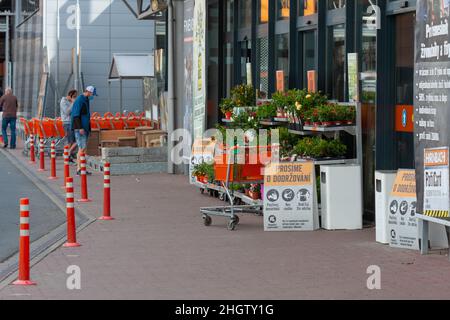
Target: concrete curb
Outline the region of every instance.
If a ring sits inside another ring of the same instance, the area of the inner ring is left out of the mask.
[[[66,223],[63,224],[30,244],[30,268],[37,264],[52,252],[59,248],[65,242],[66,228]],[[20,171],[43,193],[59,208],[61,209],[61,213],[65,215],[66,208],[64,201],[64,196],[59,195],[47,186],[49,182],[39,178],[38,176],[27,168],[19,161],[15,161],[16,157],[5,151],[0,149],[1,153]],[[17,253],[2,263],[7,267],[0,268],[0,290],[4,289],[8,285],[17,278],[19,252]],[[87,213],[81,208],[77,208],[77,215],[87,220],[77,228],[77,232],[79,232],[87,227],[92,223],[96,221],[96,219]]]

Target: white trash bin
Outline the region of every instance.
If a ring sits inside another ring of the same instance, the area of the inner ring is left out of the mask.
[[[321,175],[321,188],[322,228],[329,230],[354,230],[363,229],[362,189],[361,168],[359,165],[324,165],[320,167]]]

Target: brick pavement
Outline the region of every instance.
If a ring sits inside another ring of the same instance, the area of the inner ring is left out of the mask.
[[[201,194],[188,184],[186,177],[159,174],[141,176],[112,177],[112,213],[116,220],[111,222],[96,221],[78,234],[78,240],[83,247],[71,249],[58,248],[33,267],[31,273],[38,286],[24,288],[9,286],[0,291],[0,299],[383,299],[450,298],[450,264],[447,256],[437,253],[422,257],[418,252],[394,249],[375,243],[374,228],[356,231],[277,233],[264,233],[261,216],[243,215],[236,231],[231,232],[226,229],[225,219],[214,218],[212,227],[203,226],[198,207],[218,204],[217,200]],[[102,176],[95,173],[89,180],[90,195],[95,202],[81,205],[90,216],[95,217],[101,216]],[[381,290],[371,291],[366,288],[366,268],[371,265],[381,266]],[[66,287],[66,270],[69,265],[78,265],[81,269],[81,290],[70,291]],[[61,193],[60,181],[55,183],[45,180],[48,173],[38,174],[44,183],[48,183]],[[21,155],[16,150],[15,155],[23,162]],[[78,179],[74,179],[78,195]]]

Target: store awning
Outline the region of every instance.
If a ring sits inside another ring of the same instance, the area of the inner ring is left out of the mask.
[[[154,77],[154,58],[153,54],[141,53],[143,54],[135,53],[130,53],[128,54],[114,54],[110,70],[109,80],[117,80],[121,79],[125,80],[142,79],[146,77]]]

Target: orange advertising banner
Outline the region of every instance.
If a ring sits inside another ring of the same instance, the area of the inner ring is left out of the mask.
[[[279,92],[283,92],[285,89],[285,85],[284,81],[285,81],[284,75],[284,71],[283,70],[279,70],[277,71],[276,72],[276,77],[277,91]]]
[[[314,183],[313,178],[314,180],[313,174],[314,166],[313,162],[307,162],[303,163],[273,163],[266,167],[264,172],[265,176],[265,186],[271,187],[274,186],[290,186],[295,185],[299,186],[310,185]]]
[[[415,170],[399,170],[396,177],[392,190],[391,195],[397,197],[412,198],[416,198],[416,181]]]
[[[317,85],[316,87],[317,79],[317,73],[315,70],[311,70],[307,72],[308,87],[308,91],[311,92],[317,92]]]
[[[447,149],[438,148],[436,149],[425,149],[424,152],[424,166],[426,167],[445,166],[449,164],[449,160],[448,156],[449,150]]]
[[[398,105],[396,106],[395,115],[395,130],[398,132],[410,132],[410,133],[414,132],[414,107],[411,105]]]

